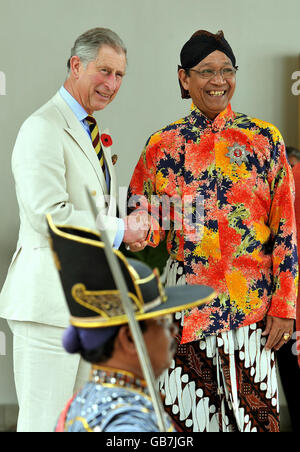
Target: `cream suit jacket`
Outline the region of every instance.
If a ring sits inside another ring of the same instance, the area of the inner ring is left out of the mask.
[[[96,224],[89,207],[85,186],[94,194],[99,209],[104,215],[106,229],[112,244],[118,229],[118,220],[116,216],[116,178],[111,159],[111,148],[103,148],[111,179],[110,186],[110,198],[104,199],[103,195],[107,195],[107,188],[104,176],[90,138],[72,111],[58,92],[50,101],[27,119],[21,128],[13,151],[12,168],[16,186],[16,191],[20,214],[20,229],[17,248],[9,268],[7,277],[0,296],[0,317],[12,320],[35,322],[64,327],[68,325],[69,316],[59,278],[50,249],[45,215],[48,213],[52,215],[54,223],[61,225],[66,224],[96,230]]]

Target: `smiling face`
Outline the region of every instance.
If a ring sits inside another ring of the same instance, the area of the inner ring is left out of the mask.
[[[235,91],[236,81],[235,77],[224,79],[223,78],[220,73],[210,79],[201,78],[201,77],[197,71],[211,70],[216,71],[227,68],[232,68],[231,60],[222,52],[218,51],[214,51],[204,59],[188,73],[183,69],[179,69],[179,77],[182,85],[189,93],[194,103],[202,113],[211,119],[215,119],[215,117],[227,108]]]
[[[90,62],[85,66],[77,56],[72,57],[70,61],[71,71],[70,76],[66,82],[65,87],[77,101],[78,101],[88,114],[92,115],[96,111],[104,109],[116,96],[120,88],[126,69],[126,56],[122,50],[118,51],[109,46],[105,45],[100,48],[97,56],[95,60]]]

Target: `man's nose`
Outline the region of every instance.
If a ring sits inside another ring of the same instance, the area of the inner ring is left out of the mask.
[[[170,329],[171,329],[171,333],[174,338],[177,334],[178,336],[179,330],[179,328],[177,323],[173,322]]]
[[[113,92],[114,92],[117,86],[117,79],[115,74],[109,74],[109,75],[106,80],[106,82],[105,82],[108,88]]]
[[[221,71],[216,71],[216,73],[210,80],[210,82],[217,84],[222,85],[225,83],[225,79],[224,79],[222,74]]]

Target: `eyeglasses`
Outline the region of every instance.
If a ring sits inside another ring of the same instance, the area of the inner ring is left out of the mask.
[[[235,77],[238,69],[238,67],[235,68],[223,68],[218,71],[217,71],[210,69],[205,69],[200,71],[195,69],[190,69],[190,71],[196,72],[200,77],[200,78],[209,80],[217,76],[219,73],[224,80],[231,79]]]

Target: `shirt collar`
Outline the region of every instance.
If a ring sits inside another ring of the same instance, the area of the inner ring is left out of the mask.
[[[59,91],[60,94],[67,104],[71,109],[78,119],[79,121],[83,121],[88,115],[88,114],[85,110],[73,96],[62,86]]]
[[[193,102],[191,108],[191,112],[190,119],[192,123],[195,127],[200,127],[205,128],[207,127],[212,128],[215,130],[221,130],[225,128],[228,124],[233,122],[235,115],[232,109],[230,103],[226,109],[222,112],[213,120],[206,117],[198,108]]]

